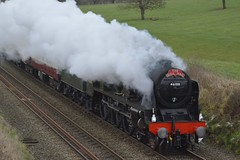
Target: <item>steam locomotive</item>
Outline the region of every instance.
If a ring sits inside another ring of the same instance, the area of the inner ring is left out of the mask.
[[[71,99],[78,104],[95,113],[99,114],[100,117],[107,121],[143,142],[147,144],[154,149],[160,150],[168,148],[186,148],[195,143],[198,143],[198,138],[204,137],[206,129],[206,122],[198,120],[200,114],[198,101],[199,95],[199,87],[197,82],[190,79],[190,78],[185,71],[171,67],[171,62],[166,60],[161,61],[149,75],[154,83],[150,101],[133,89],[128,89],[121,85],[115,85],[97,81],[85,81],[79,78],[75,75],[72,75],[65,71],[58,72],[57,69],[42,63],[32,58],[27,59],[29,60],[18,62],[18,65],[37,78],[41,80]]]

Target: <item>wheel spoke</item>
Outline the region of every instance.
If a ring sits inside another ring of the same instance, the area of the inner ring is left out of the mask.
[[[122,126],[122,122],[123,116],[119,113],[117,111],[115,115],[116,119],[115,117],[116,121],[116,126],[117,128],[121,128]]]
[[[130,135],[132,135],[134,131],[134,126],[133,125],[127,117],[124,117],[123,120],[123,125],[124,131],[128,133]]]
[[[107,120],[109,116],[109,108],[104,104],[103,103],[100,107],[100,115],[102,119]]]

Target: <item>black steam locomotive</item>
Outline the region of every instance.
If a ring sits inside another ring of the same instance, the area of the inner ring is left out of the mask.
[[[190,77],[184,71],[172,67],[170,61],[161,61],[150,74],[150,76],[154,83],[153,90],[150,100],[143,96],[133,89],[128,89],[121,85],[113,85],[98,81],[85,81],[64,71],[59,72],[54,68],[40,62],[35,59],[29,58],[28,60],[18,63],[25,70],[57,90],[67,96],[80,105],[100,115],[104,120],[108,121],[117,127],[122,129],[129,134],[135,136],[138,140],[142,141],[155,149],[170,148],[185,148],[195,143],[194,142],[198,143],[198,138],[202,138],[205,134],[206,124],[204,121],[199,121],[199,104],[198,106],[199,90],[198,83],[190,79]]]

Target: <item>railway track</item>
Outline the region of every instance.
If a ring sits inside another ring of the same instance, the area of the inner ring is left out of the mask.
[[[189,150],[177,150],[175,151],[170,152],[172,153],[168,152],[167,152],[164,154],[168,160],[182,160],[180,159],[187,160],[206,160],[205,158]]]
[[[61,123],[65,123],[64,125],[71,128],[74,126],[76,127],[76,126],[78,127],[74,129],[69,129],[71,130],[75,130],[72,134],[77,137],[87,137],[89,136],[81,136],[81,133],[78,132],[81,132],[77,128],[81,128],[74,122],[57,109],[51,105],[49,104],[46,106],[50,106],[49,105],[52,107],[43,107],[47,110],[55,110],[53,114],[57,115],[59,116],[54,116],[58,119],[55,121],[65,121]],[[156,152],[156,156],[158,154],[161,159],[167,159],[171,160],[176,159],[191,159],[195,160],[203,159],[202,160],[206,159],[198,155],[193,152],[189,151],[181,151],[183,152],[179,152],[172,154],[172,153],[165,155],[160,155],[160,154]],[[103,158],[102,157],[99,159],[125,159],[124,157],[118,156],[109,155]],[[87,141],[92,145],[90,146],[94,146],[94,148],[98,148],[94,141],[93,142]],[[60,94],[58,94],[64,98],[64,99],[69,100],[69,103],[75,104],[66,97]],[[31,94],[33,94],[38,95],[29,89],[30,90],[27,92],[31,92]],[[52,88],[46,85],[45,84],[46,88],[53,90]],[[7,71],[2,68],[0,68],[2,70],[7,73]],[[47,103],[47,101],[43,100],[45,102],[40,102],[43,103]],[[67,119],[67,121],[65,120],[61,120],[63,119]],[[103,153],[101,150],[100,153]],[[41,81],[38,82],[42,83]],[[91,136],[88,132],[87,135],[89,134]],[[100,152],[98,151],[97,151],[95,152]],[[96,140],[98,141],[97,138]],[[20,81],[19,83],[21,83]],[[80,139],[82,138],[78,138]]]
[[[60,111],[43,99],[29,88],[25,85],[19,81],[12,75],[2,68],[0,68],[1,72],[0,79],[13,94],[25,105],[41,119],[45,123],[65,141],[84,159],[94,159],[92,160],[101,159],[125,159],[119,155],[104,144],[95,138],[85,130],[79,126]],[[49,108],[52,112],[49,114]],[[48,110],[47,112],[43,110]],[[31,95],[31,98],[28,96]]]
[[[201,160],[205,160],[207,159],[195,153],[190,150],[186,150],[187,153],[191,155],[197,159]]]

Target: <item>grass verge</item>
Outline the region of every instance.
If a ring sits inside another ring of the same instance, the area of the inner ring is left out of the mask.
[[[29,160],[34,158],[31,158],[30,154],[24,145],[18,140],[15,130],[12,129],[0,115],[0,152],[1,157],[0,159],[4,159],[21,160]]]

